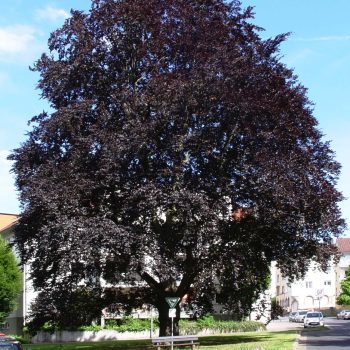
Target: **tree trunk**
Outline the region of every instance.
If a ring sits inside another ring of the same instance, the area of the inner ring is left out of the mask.
[[[173,327],[173,335],[179,335],[179,326],[180,312],[180,308],[179,303],[176,307],[176,317],[173,318],[173,325],[171,319],[169,316],[169,306],[166,302],[165,299],[164,301],[160,301],[159,305],[157,305],[157,307],[159,315],[159,336],[171,336],[172,332],[172,325]]]
[[[171,321],[169,317],[168,316],[169,311],[169,307],[167,303],[164,301],[157,306],[159,315],[159,336],[164,336],[171,335]]]
[[[155,279],[146,272],[141,272],[140,277],[146,281],[153,290],[155,298],[154,304],[158,310],[159,318],[159,336],[168,336],[172,334],[172,327],[173,329],[173,335],[179,335],[179,325],[178,327],[180,316],[180,305],[181,304],[177,303],[176,308],[176,317],[173,318],[173,323],[169,315],[169,306],[166,300],[166,297],[178,297],[180,301],[188,291],[194,277],[190,278],[193,275],[189,274],[185,275],[182,280],[179,287],[176,286],[176,282],[173,278],[168,280],[166,286],[154,280]]]

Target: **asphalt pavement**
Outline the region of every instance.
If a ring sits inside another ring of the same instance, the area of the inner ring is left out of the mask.
[[[297,340],[293,350],[341,350],[350,349],[350,320],[338,320],[333,317],[327,317],[325,320],[325,326],[324,330],[314,329],[304,329],[302,323],[297,323],[289,322],[288,319],[283,318],[283,319],[270,322],[267,326],[267,330],[272,331],[295,330],[300,331],[300,335]]]
[[[303,330],[303,323],[289,322],[287,317],[282,317],[284,318],[279,318],[281,319],[271,321],[266,327],[268,331],[277,331],[292,330],[296,330],[300,331]]]

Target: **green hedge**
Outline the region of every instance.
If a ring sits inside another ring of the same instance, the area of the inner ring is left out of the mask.
[[[79,330],[96,331],[103,329],[114,330],[121,332],[139,332],[143,331],[150,330],[150,319],[137,319],[130,317],[126,317],[121,320],[108,320],[103,328],[101,326],[97,325],[83,326],[79,328]],[[154,328],[158,328],[159,324],[157,319],[153,319]]]
[[[179,322],[180,334],[196,334],[204,330],[213,330],[218,333],[250,332],[253,331],[266,330],[265,325],[259,322],[251,321],[244,321],[240,322],[234,321],[216,321],[213,316],[206,316],[195,321],[193,320],[180,320]],[[129,317],[122,320],[106,322],[105,329],[115,330],[119,332],[135,332],[146,331],[150,329],[150,320],[146,319],[136,319]],[[97,331],[102,329],[102,327],[97,325],[93,325],[89,326],[85,326],[78,328],[81,330]],[[154,319],[153,324],[155,329],[159,326],[158,320]]]
[[[186,320],[180,320],[179,322],[180,334],[196,334],[204,330],[213,330],[217,333],[224,333],[247,332],[252,332],[257,331],[266,330],[266,326],[260,322],[252,321],[219,321],[215,320],[213,316],[206,316],[196,321]]]

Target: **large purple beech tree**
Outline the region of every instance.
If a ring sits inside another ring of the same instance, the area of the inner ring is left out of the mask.
[[[259,289],[261,276],[266,276],[271,261],[275,259],[286,275],[295,276],[303,273],[312,259],[324,266],[336,252],[331,240],[345,228],[337,205],[343,198],[335,187],[340,168],[328,143],[323,141],[304,88],[290,70],[279,60],[278,49],[286,34],[263,41],[259,35],[260,29],[251,24],[252,8],[242,9],[239,1],[203,0],[93,0],[90,12],[72,11],[72,15],[49,39],[50,54],[43,54],[32,69],[40,74],[39,86],[42,98],[50,103],[52,109],[31,119],[32,128],[27,140],[11,154],[23,209],[15,237],[24,262],[31,262],[34,286],[55,299],[81,293],[128,306],[144,303],[154,304],[159,311],[160,335],[169,332],[168,308],[164,297],[189,295],[199,304],[217,289],[233,305],[239,286],[250,284]],[[125,295],[118,286],[128,286],[130,294]]]

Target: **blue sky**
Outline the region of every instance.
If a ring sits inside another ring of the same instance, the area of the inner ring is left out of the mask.
[[[264,39],[282,33],[291,32],[289,39],[281,45],[281,60],[294,70],[302,84],[308,88],[308,97],[315,103],[314,114],[319,122],[319,128],[325,134],[324,139],[331,141],[332,148],[336,153],[336,158],[343,166],[338,188],[342,191],[345,197],[350,197],[350,167],[349,163],[350,139],[347,132],[350,128],[350,50],[350,25],[348,19],[350,8],[350,0],[284,0],[242,0],[243,7],[250,5],[255,7],[255,16],[254,23],[266,29],[260,34]],[[28,119],[45,109],[47,104],[39,98],[39,91],[35,89],[38,76],[27,68],[46,50],[49,34],[63,23],[73,5],[76,9],[89,10],[90,0],[29,1],[25,0],[13,0],[0,2],[0,118],[1,122],[0,135],[0,213],[20,213],[12,178],[9,172],[10,164],[5,159],[9,151],[19,146],[25,139]],[[350,225],[350,200],[345,200],[341,205],[344,217]]]

